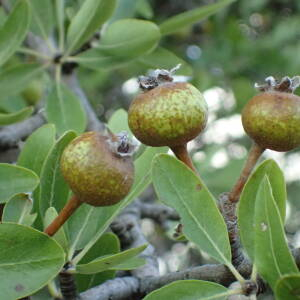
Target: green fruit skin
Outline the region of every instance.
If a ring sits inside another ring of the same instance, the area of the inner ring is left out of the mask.
[[[43,87],[41,82],[37,80],[33,80],[28,86],[22,93],[22,95],[26,101],[29,105],[34,105],[38,103],[41,99],[43,94]]]
[[[182,145],[193,139],[202,132],[206,125],[207,121],[207,105],[202,94],[192,85],[188,83],[179,82],[177,83],[167,83],[140,94],[134,99],[130,106],[128,114],[128,120],[129,126],[134,135],[143,143],[150,146],[167,146],[171,147],[175,146]]]
[[[246,105],[242,113],[242,120],[243,126],[246,132],[257,144],[263,148],[282,152],[292,150],[300,145],[300,97],[291,93],[277,92],[265,92],[253,97]]]
[[[108,142],[107,144],[108,137],[103,136],[97,132],[87,132],[73,140],[65,149],[61,158],[61,171],[66,181],[80,201],[87,203],[94,206],[109,206],[117,203],[127,195],[132,185],[134,176],[134,169],[131,157],[121,157],[111,151]]]

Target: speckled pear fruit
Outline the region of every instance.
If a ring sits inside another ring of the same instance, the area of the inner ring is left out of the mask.
[[[128,122],[131,130],[138,140],[147,145],[152,146],[167,146],[172,147],[185,144],[189,141],[193,139],[202,132],[206,125],[207,121],[207,105],[202,94],[191,84],[183,82],[166,82],[162,84],[141,93],[134,99],[130,106],[128,114]]]
[[[291,93],[275,91],[261,93],[253,97],[246,105],[242,113],[242,120],[243,126],[246,132],[255,142],[257,144],[263,148],[282,152],[292,150],[300,145],[300,97]]]
[[[118,137],[113,135],[103,135],[97,132],[87,132],[74,139],[65,149],[61,158],[61,171],[66,181],[79,200],[94,206],[109,206],[117,203],[127,195],[132,185],[134,176],[134,169],[132,160],[129,154],[127,144],[124,148],[123,140],[118,140]]]

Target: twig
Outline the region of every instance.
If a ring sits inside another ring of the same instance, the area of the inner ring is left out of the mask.
[[[242,171],[240,176],[229,195],[229,200],[232,202],[238,202],[239,198],[239,197],[248,178],[255,165],[265,149],[261,147],[255,143],[254,142],[249,152],[248,157]]]
[[[60,289],[64,300],[74,300],[79,299],[77,292],[77,289],[74,276],[66,271],[65,272],[64,270],[59,273],[59,277]]]
[[[236,202],[231,202],[229,199],[229,195],[228,193],[224,193],[219,196],[219,207],[224,219],[227,226],[228,232],[231,248],[232,258],[232,262],[234,266],[238,266],[242,264],[242,262],[246,259],[243,253],[238,233],[237,223],[236,208]]]
[[[113,232],[117,234],[122,244],[123,248],[130,248],[139,246],[148,243],[143,234],[139,223],[141,217],[139,208],[136,203],[133,203],[123,210],[123,211],[114,222],[110,226]],[[142,278],[150,276],[158,276],[159,273],[158,268],[158,264],[156,256],[154,254],[155,250],[153,246],[149,244],[147,248],[139,255],[146,260],[146,264],[139,268],[132,271],[131,272],[132,275],[139,278]]]
[[[41,126],[45,123],[45,120],[42,114],[37,114],[21,122],[6,126],[1,128],[0,131],[0,148],[2,149],[6,149],[17,146],[18,142],[26,138],[35,130]]]
[[[150,203],[146,203],[138,200],[137,204],[139,207],[141,215],[141,218],[149,218],[153,220],[159,224],[163,226],[167,220],[179,221],[181,219],[180,218],[177,212],[173,209],[167,206],[160,204]]]

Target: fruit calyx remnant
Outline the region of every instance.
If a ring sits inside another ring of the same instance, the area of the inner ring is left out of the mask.
[[[295,76],[291,78],[287,76],[284,77],[280,80],[275,79],[273,76],[268,76],[265,80],[266,83],[261,85],[256,83],[255,82],[255,87],[258,91],[265,92],[277,91],[281,92],[294,93],[294,92],[300,85],[300,76]]]
[[[138,79],[139,87],[144,91],[150,90],[153,89],[158,86],[168,82],[172,82],[173,80],[173,76],[172,76],[181,66],[181,64],[179,64],[170,70],[161,69],[157,69],[153,71],[147,76],[139,76]]]
[[[137,150],[139,146],[139,143],[133,139],[131,139],[126,131],[122,131],[116,134],[112,134],[109,130],[104,134],[110,138],[106,139],[109,146],[111,151],[115,154],[122,157],[131,157]]]

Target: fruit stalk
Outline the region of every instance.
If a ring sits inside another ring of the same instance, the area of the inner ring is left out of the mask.
[[[199,174],[198,173],[195,167],[187,150],[187,144],[182,144],[184,145],[181,145],[170,147],[173,152],[177,158],[185,164],[193,171],[197,174]]]
[[[82,203],[74,194],[68,201],[62,210],[61,210],[59,214],[52,222],[44,231],[44,232],[50,236],[53,236],[68,219],[76,210]]]
[[[229,201],[234,203],[238,202],[241,193],[246,182],[249,177],[250,174],[257,162],[260,157],[261,156],[265,149],[255,143],[253,143],[248,155],[248,157],[241,173],[241,174],[229,195]]]

